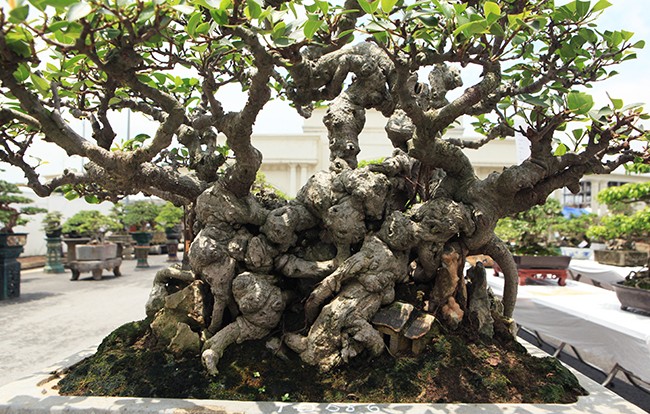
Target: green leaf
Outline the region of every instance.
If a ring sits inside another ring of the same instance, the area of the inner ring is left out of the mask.
[[[30,78],[35,86],[41,94],[46,95],[48,94],[50,89],[50,85],[48,81],[40,76],[33,73],[30,73]]]
[[[639,40],[631,46],[632,48],[643,49],[645,46],[645,41],[643,40]]]
[[[605,9],[611,6],[612,5],[609,1],[605,0],[600,0],[594,6],[591,11],[594,13]]]
[[[187,28],[186,30],[189,35],[194,38],[196,35],[196,29],[202,20],[203,16],[201,11],[197,11],[191,16],[187,24]]]
[[[617,99],[613,98],[607,94],[607,95],[615,109],[619,110],[620,109],[623,107],[623,100],[621,99]]]
[[[66,20],[70,22],[79,20],[85,17],[92,12],[92,8],[87,2],[81,1],[71,6],[68,11],[66,15]]]
[[[247,0],[246,3],[247,5],[245,9],[245,12],[247,12],[247,16],[251,19],[255,19],[259,18],[262,12],[262,8],[260,3],[256,0]]]
[[[381,0],[381,6],[382,10],[386,13],[390,13],[395,5],[396,5],[398,0]]]
[[[581,92],[577,92],[573,91],[575,92],[570,92],[567,96],[567,106],[569,110],[577,114],[582,115],[586,114],[593,107],[594,103],[592,96],[588,94]]]
[[[568,148],[565,144],[561,143],[560,143],[554,152],[554,155],[557,156],[562,156],[566,154],[568,150]]]
[[[473,35],[486,32],[487,28],[487,22],[485,19],[474,21],[466,23],[460,26],[452,33],[456,36],[460,33],[463,33],[466,37],[470,37]]]
[[[501,12],[499,5],[491,1],[489,1],[485,3],[483,7],[484,11],[484,15],[487,17],[491,15],[492,14],[499,16],[500,16]]]
[[[373,14],[377,9],[379,4],[379,0],[370,1],[366,0],[358,0],[359,5],[363,10],[365,12],[368,14]]]
[[[574,139],[575,141],[579,141],[582,137],[584,133],[584,131],[582,128],[578,128],[571,131]]]
[[[576,0],[576,20],[580,20],[588,14],[590,7],[590,1],[584,1]]]
[[[78,198],[79,196],[79,195],[76,191],[72,190],[64,193],[64,197],[68,200],[74,200]]]
[[[96,196],[94,195],[88,195],[84,196],[85,201],[90,204],[98,204],[102,201]]]
[[[10,18],[10,22],[15,23],[20,23],[27,19],[27,18],[29,14],[29,5],[24,5],[24,6],[13,8],[9,13]]]
[[[30,72],[29,68],[25,63],[21,63],[13,74],[15,79],[19,82],[22,82],[26,80],[30,76]]]
[[[322,25],[323,21],[319,19],[317,15],[308,15],[308,19],[305,23],[304,28],[304,33],[306,38],[310,40],[312,39],[314,35],[317,31]]]

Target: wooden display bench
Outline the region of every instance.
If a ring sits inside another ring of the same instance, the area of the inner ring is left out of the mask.
[[[101,280],[102,276],[103,270],[111,270],[115,276],[122,276],[119,268],[122,262],[122,258],[110,258],[112,259],[83,261],[74,261],[67,264],[72,271],[72,275],[71,280],[79,280],[80,273],[91,272],[94,280]]]
[[[533,279],[537,280],[548,279],[556,279],[559,286],[565,286],[568,275],[568,268],[571,258],[568,256],[514,256],[515,262],[517,266],[519,281],[519,285],[525,285],[527,279]],[[503,272],[495,261],[493,267],[495,276]]]

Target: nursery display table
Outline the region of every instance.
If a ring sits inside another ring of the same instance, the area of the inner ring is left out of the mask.
[[[611,290],[613,289],[613,285],[620,281],[623,281],[630,272],[641,270],[641,266],[628,267],[608,265],[599,263],[593,260],[575,260],[570,263],[568,270],[571,277],[575,280],[590,279],[594,285]]]
[[[540,337],[551,339],[559,344],[557,354],[566,346],[570,346],[579,358],[608,374],[607,384],[619,370],[650,384],[650,315],[620,310],[621,305],[614,292],[568,279],[565,287],[560,287],[548,281],[540,281],[535,285],[520,286],[513,317],[517,323]],[[488,283],[497,296],[502,296],[504,281],[501,277],[488,278]]]

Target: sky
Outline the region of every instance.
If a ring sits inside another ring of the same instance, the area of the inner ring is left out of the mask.
[[[614,98],[623,99],[626,104],[650,102],[650,12],[648,0],[610,0],[613,5],[605,10],[598,22],[599,29],[623,29],[634,32],[636,40],[645,40],[647,44],[646,48],[637,51],[637,59],[621,63],[617,69],[619,75],[605,81],[594,84],[590,91],[597,103],[605,104],[608,100],[607,93]],[[283,101],[271,101],[259,116],[254,128],[254,133],[263,134],[296,134],[301,132],[303,119]],[[47,162],[38,169],[44,175],[58,174],[66,168],[80,170],[82,162],[78,157],[70,158],[52,144],[42,143],[33,154]],[[242,107],[246,98],[231,91],[224,91],[223,99],[225,110],[236,110]],[[26,182],[22,172],[12,167],[0,164],[0,168],[6,171],[0,173],[1,178],[16,183]],[[130,137],[140,132],[151,132],[152,124],[144,122],[133,116],[130,123]],[[114,126],[117,134],[123,137],[127,135],[127,124],[125,115],[121,115]],[[77,132],[89,135],[90,131],[88,125],[76,125]],[[650,112],[650,104],[645,109]]]

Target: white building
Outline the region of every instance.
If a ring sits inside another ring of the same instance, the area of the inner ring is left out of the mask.
[[[262,153],[264,157],[261,171],[266,175],[266,179],[287,195],[294,196],[311,175],[317,171],[329,169],[329,157],[327,131],[322,122],[325,109],[314,110],[312,117],[306,120],[303,126],[303,134],[287,135],[257,135],[253,137],[253,143]],[[474,166],[476,175],[480,178],[484,178],[491,173],[521,162],[528,156],[527,141],[513,138],[493,140],[478,150],[469,149],[463,150]],[[606,207],[597,203],[596,196],[599,191],[611,186],[632,182],[650,181],[650,175],[630,175],[622,172],[606,175],[593,175],[585,177],[582,181],[582,191],[575,195],[565,188],[554,193],[563,205],[588,209],[601,215],[607,212]],[[377,111],[368,111],[366,115],[366,125],[359,138],[361,150],[358,160],[372,160],[389,156],[393,150],[384,130],[386,118]],[[475,135],[470,134],[461,126],[450,130],[446,136],[470,138]]]
[[[261,151],[264,157],[261,172],[265,174],[267,181],[289,196],[294,197],[298,191],[315,172],[329,169],[329,156],[327,131],[321,120],[326,110],[318,108],[311,117],[303,122],[303,134],[255,134],[252,138],[253,145]],[[476,175],[480,178],[485,178],[490,173],[518,163],[527,157],[526,141],[513,138],[493,140],[478,150],[468,149],[464,151],[474,166]],[[572,207],[589,208],[599,214],[605,214],[606,208],[598,203],[595,196],[601,190],[609,186],[632,182],[650,181],[649,175],[629,175],[616,173],[602,176],[589,176],[584,178],[582,184],[583,191],[577,195],[573,195],[566,189],[556,191],[554,195],[564,204]],[[391,155],[393,149],[384,129],[386,120],[380,112],[368,111],[366,115],[366,125],[359,138],[361,150],[358,160],[372,160]],[[106,202],[98,205],[89,204],[82,200],[67,201],[60,193],[44,199],[35,196],[30,190],[25,190],[26,195],[35,199],[35,205],[54,211],[63,212],[64,220],[80,210],[99,210],[105,213],[109,212],[112,204]],[[16,232],[30,232],[24,255],[36,255],[45,254],[44,234],[41,228],[42,214],[33,217],[27,225],[17,227]],[[473,138],[463,127],[449,129],[447,136]]]

